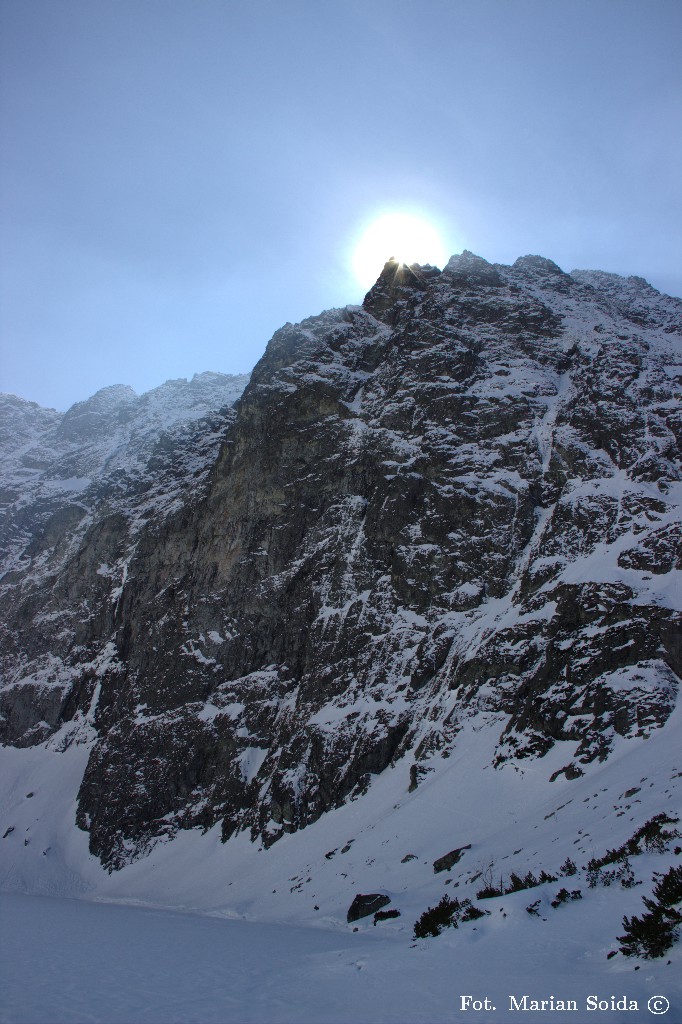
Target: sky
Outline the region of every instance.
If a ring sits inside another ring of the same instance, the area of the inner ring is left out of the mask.
[[[382,215],[403,211],[423,218],[436,229],[448,254],[470,249],[492,262],[510,263],[523,254],[540,253],[566,269],[591,268],[643,276],[662,291],[682,296],[682,2],[674,0],[300,0],[0,0],[0,389],[60,410],[110,384],[129,383],[139,392],[207,369],[237,374],[252,369],[276,328],[331,307],[361,302],[365,289],[353,272],[355,249],[363,233]]]

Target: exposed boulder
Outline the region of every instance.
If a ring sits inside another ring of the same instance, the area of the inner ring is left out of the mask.
[[[373,893],[375,894],[357,894],[354,899],[347,913],[347,921],[350,923],[376,913],[391,902],[390,898],[386,895]]]
[[[465,851],[471,849],[471,843],[459,848],[457,848],[437,859],[433,863],[434,873],[439,873],[443,871],[448,871],[459,862]]]

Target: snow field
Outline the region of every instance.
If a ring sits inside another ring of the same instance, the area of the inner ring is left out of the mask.
[[[514,1018],[508,1013],[509,997],[574,999],[582,1010],[588,996],[636,999],[642,1011],[598,1014],[611,1023],[650,1020],[645,1004],[652,995],[666,994],[675,1009],[682,1007],[678,978],[680,961],[646,964],[640,972],[614,961],[604,966],[585,955],[596,919],[584,919],[568,938],[556,929],[542,930],[521,910],[512,929],[500,913],[465,933],[464,928],[414,945],[404,937],[368,930],[357,933],[228,920],[144,908],[2,893],[0,897],[3,956],[0,979],[3,993],[0,1021],[9,1024],[137,1024],[142,1022],[252,1024],[432,1024],[472,1020],[473,1013],[461,1010],[461,997],[488,998],[495,1011],[474,1014],[477,1021],[498,1022]],[[577,907],[564,907],[561,913],[577,918]],[[577,1012],[569,1019],[582,1022],[592,1016]]]
[[[222,845],[217,827],[202,836],[197,830],[181,832],[119,872],[107,875],[87,850],[87,836],[74,827],[75,797],[90,746],[84,742],[57,753],[58,737],[42,748],[0,750],[0,767],[8,783],[0,814],[2,861],[3,1021],[31,1024],[78,1021],[126,1022],[159,1021],[413,1022],[468,1021],[473,1012],[460,1010],[460,996],[488,997],[497,1010],[477,1012],[475,1020],[508,1021],[509,995],[576,1000],[582,1008],[588,995],[635,999],[643,1012],[610,1010],[602,1019],[631,1022],[651,1019],[645,1004],[652,995],[665,994],[682,1017],[679,945],[667,959],[640,963],[607,953],[617,949],[623,914],[640,914],[654,874],[679,861],[675,854],[646,853],[630,860],[639,885],[588,888],[583,873],[491,900],[476,899],[483,871],[490,867],[493,876],[557,871],[568,855],[579,866],[619,845],[656,812],[680,816],[679,709],[651,739],[620,740],[607,763],[590,765],[583,779],[547,781],[566,758],[561,744],[522,772],[508,764],[498,771],[489,766],[500,723],[476,721],[460,734],[451,758],[437,759],[414,793],[408,793],[405,762],[375,778],[368,793],[264,851],[243,833]],[[413,922],[445,894],[471,900],[489,915],[415,943]],[[384,892],[402,916],[374,926],[371,916],[348,926],[345,913],[357,892]],[[433,860],[471,842],[471,848],[449,872],[434,873]],[[581,889],[582,899],[554,909],[549,905],[561,887]],[[525,910],[539,899],[537,916]]]

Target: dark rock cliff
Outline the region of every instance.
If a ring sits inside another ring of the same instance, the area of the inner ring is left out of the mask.
[[[92,500],[85,524],[70,502],[39,506],[41,532],[17,553],[0,595],[5,622],[5,738],[21,744],[38,742],[69,719],[63,742],[93,743],[79,798],[78,824],[89,831],[91,848],[108,867],[119,867],[177,828],[222,824],[224,837],[246,827],[268,844],[364,792],[372,775],[403,758],[406,787],[419,785],[433,757],[451,753],[465,718],[500,723],[495,764],[541,757],[558,741],[570,742],[564,773],[575,778],[591,760],[607,758],[617,736],[645,735],[664,723],[673,707],[682,669],[680,633],[680,353],[682,301],[662,296],[642,280],[592,272],[564,273],[549,260],[525,256],[511,267],[493,266],[465,251],[442,270],[388,263],[362,306],[327,312],[276,332],[234,412],[195,422],[181,444],[157,442],[135,481],[109,476]],[[88,409],[58,428],[73,435]],[[157,515],[154,504],[171,490],[174,500]],[[14,498],[15,533],[23,512]]]

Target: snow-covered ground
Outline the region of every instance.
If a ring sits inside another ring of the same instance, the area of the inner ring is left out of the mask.
[[[547,1021],[552,1015],[510,1010],[510,998],[575,1000],[578,1010],[570,1013],[570,1021],[638,1022],[653,1019],[646,1005],[651,996],[666,995],[673,1006],[666,1020],[680,1021],[679,956],[671,965],[659,961],[634,972],[633,965],[616,961],[606,970],[586,954],[592,924],[586,919],[568,943],[560,930],[543,928],[523,913],[512,930],[500,913],[474,929],[446,932],[439,939],[412,944],[406,935],[381,933],[377,930],[345,931],[229,920],[136,907],[2,893],[2,1021],[35,1024],[83,1022],[109,1024],[144,1022],[245,1022],[339,1022],[400,1024],[406,1022],[512,1021],[526,1018]],[[463,996],[489,1000],[490,1010],[461,1009]],[[610,1010],[612,998],[637,1002],[638,1010]],[[587,1010],[589,996],[608,1001],[608,1011]],[[568,918],[576,911],[562,907]]]
[[[410,794],[400,764],[376,777],[367,795],[264,850],[242,833],[223,845],[217,830],[185,830],[118,872],[107,874],[87,850],[87,835],[74,827],[75,797],[90,743],[76,743],[59,753],[59,734],[41,748],[1,750],[0,757],[8,795],[0,809],[2,870],[3,1021],[34,1023],[141,1021],[439,1022],[549,1020],[542,1012],[510,1010],[510,998],[575,1001],[570,1021],[651,1021],[647,1002],[660,994],[671,1001],[668,1021],[682,1021],[681,946],[659,961],[637,961],[608,953],[617,949],[623,914],[640,914],[655,872],[681,862],[672,845],[667,853],[646,852],[630,859],[638,885],[588,887],[584,872],[533,888],[487,900],[477,898],[481,870],[492,864],[495,877],[544,869],[554,874],[568,855],[582,868],[588,859],[620,844],[655,813],[680,814],[679,708],[651,739],[622,740],[606,764],[593,764],[582,779],[547,781],[560,749],[521,772],[487,767],[496,731],[481,725]],[[416,943],[412,935],[415,920],[446,893],[472,899],[488,915]],[[356,892],[384,892],[402,916],[373,925],[372,916],[348,925],[345,913]],[[471,846],[450,871],[434,872],[433,859],[469,842]],[[581,891],[581,899],[552,909],[551,902],[563,885]],[[462,1009],[462,996],[489,1001],[490,1010]],[[590,995],[606,1002],[603,1011],[586,1008]],[[638,1010],[616,1008],[625,999]],[[538,900],[538,915],[526,912]]]

